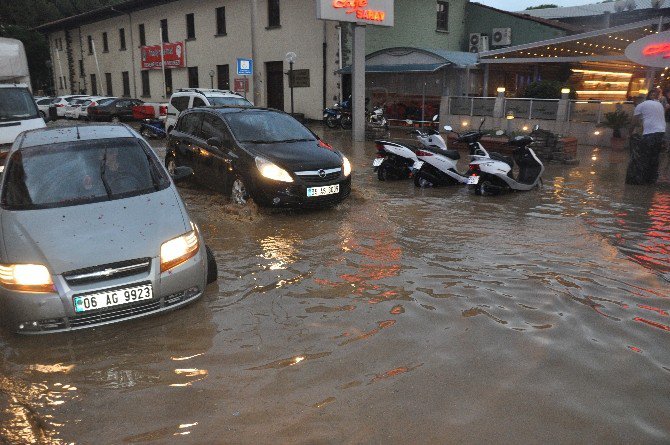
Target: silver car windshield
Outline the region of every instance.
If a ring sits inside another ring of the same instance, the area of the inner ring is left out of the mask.
[[[292,117],[287,114],[271,111],[260,111],[225,113],[224,118],[228,123],[231,130],[238,141],[243,143],[262,144],[266,144],[284,142],[315,141],[316,137],[305,127]]]
[[[24,210],[70,206],[110,200],[150,193],[166,188],[170,183],[167,176],[151,154],[135,138],[78,141],[23,149],[14,153],[8,162],[5,174],[2,201],[3,208],[14,210]]]
[[[0,88],[0,121],[14,121],[19,120],[34,119],[39,117],[38,110],[33,98],[29,91],[25,88]]]

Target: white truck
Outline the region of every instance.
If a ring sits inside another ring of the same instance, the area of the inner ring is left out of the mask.
[[[18,40],[6,38],[0,38],[0,161],[20,133],[27,130],[45,127],[46,125],[40,114],[30,89],[30,79],[27,59],[23,44]]]

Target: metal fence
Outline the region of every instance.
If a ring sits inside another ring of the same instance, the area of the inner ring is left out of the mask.
[[[622,110],[631,115],[633,114],[634,106],[632,102],[593,101],[592,101],[571,101],[568,105],[568,118],[570,122],[601,123],[605,118],[605,114],[619,110]]]

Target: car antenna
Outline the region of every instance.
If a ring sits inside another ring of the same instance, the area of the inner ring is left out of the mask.
[[[81,139],[78,126],[77,124],[76,129],[77,135],[77,139],[79,140]]]

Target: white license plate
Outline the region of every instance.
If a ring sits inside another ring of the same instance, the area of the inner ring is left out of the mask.
[[[318,187],[313,187],[307,188],[307,197],[315,197],[335,194],[339,193],[340,189],[340,184],[335,185]]]
[[[74,297],[75,312],[79,313],[119,305],[126,304],[143,300],[148,300],[152,298],[152,288],[150,284],[137,286],[113,290],[86,295]]]
[[[373,160],[373,167],[379,167],[382,163],[384,160],[384,158],[377,158]]]
[[[480,177],[476,175],[469,176],[467,184],[470,185],[474,185],[478,184],[479,180]]]
[[[424,163],[423,161],[415,161],[414,166],[413,164],[413,169],[417,170],[417,171],[421,169]]]

